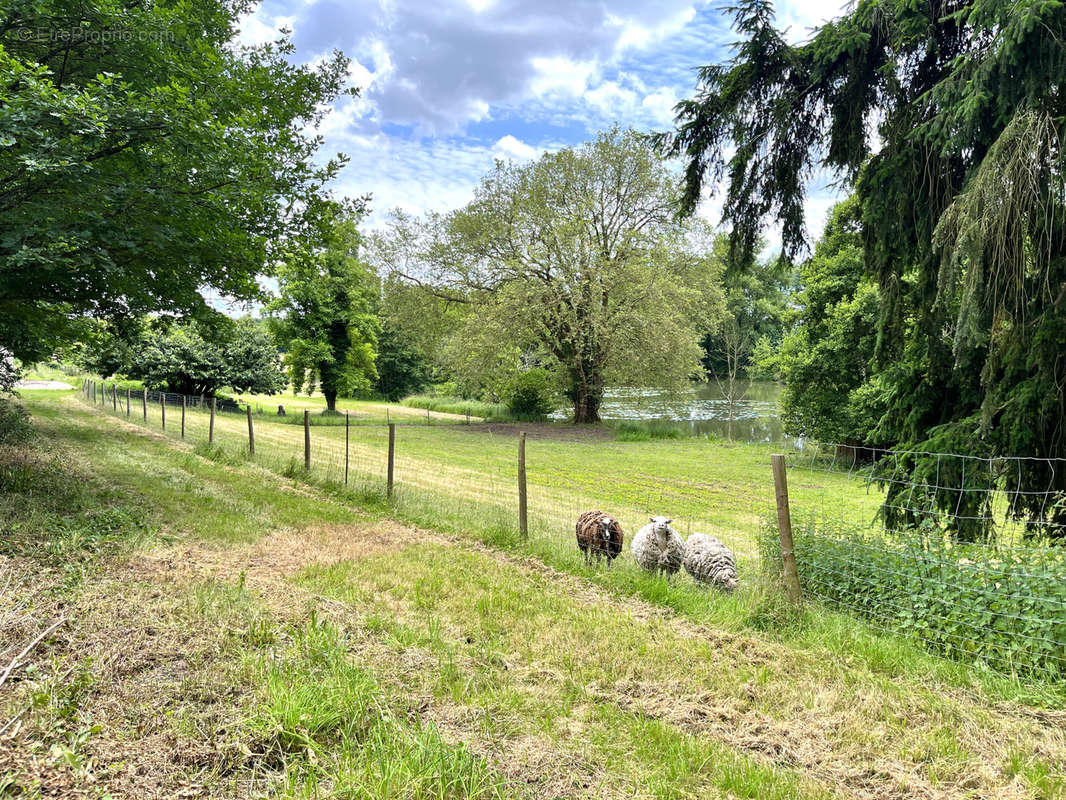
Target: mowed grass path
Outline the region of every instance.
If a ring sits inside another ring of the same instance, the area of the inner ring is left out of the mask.
[[[530,522],[535,533],[562,541],[572,539],[573,522],[581,512],[596,507],[618,516],[631,535],[653,515],[671,516],[683,536],[697,531],[715,534],[742,556],[754,557],[756,532],[776,513],[769,456],[781,447],[690,439],[640,442],[619,442],[599,431],[537,425],[526,446],[526,456]],[[395,484],[399,493],[409,490],[430,495],[438,512],[458,522],[469,515],[512,526],[517,518],[517,434],[522,424],[489,426],[439,425],[397,425]],[[793,508],[800,514],[831,508],[833,514],[864,523],[873,519],[883,496],[879,490],[844,472],[791,470],[790,491]],[[348,432],[349,481],[384,489],[388,432],[384,425],[352,425]],[[266,414],[254,417],[257,459],[275,469],[303,467],[303,426],[282,423]],[[345,458],[345,427],[318,424],[311,429],[313,472],[322,479],[343,481]],[[215,443],[234,452],[247,448],[247,425],[244,416],[231,414],[216,417]],[[199,444],[207,439],[207,416],[197,411],[188,412],[186,440]],[[160,429],[160,408],[149,407],[148,428]],[[175,410],[168,410],[168,433],[176,433]],[[141,421],[140,408],[133,408],[133,421]]]
[[[257,790],[285,797],[945,797],[1061,798],[1066,742],[1061,715],[996,699],[996,688],[959,667],[911,653],[840,618],[776,623],[774,604],[754,608],[741,630],[727,631],[698,623],[752,603],[750,595],[729,598],[653,579],[640,587],[644,601],[622,593],[625,571],[590,573],[546,550],[542,558],[405,527],[352,507],[341,494],[287,479],[214,451],[206,460],[185,447],[109,418],[69,397],[40,394],[29,399],[54,452],[80,470],[96,501],[142,514],[138,549],[85,574],[63,597],[72,622],[49,647],[45,671],[0,702],[5,719],[30,697],[44,698],[0,751],[0,775],[13,768],[142,797],[169,796],[190,783],[204,795],[249,796]],[[44,496],[26,501],[14,521],[23,534],[57,538],[80,528],[34,519],[50,502]],[[677,614],[651,601],[657,593],[678,608]],[[40,617],[48,619],[50,597],[38,597]]]

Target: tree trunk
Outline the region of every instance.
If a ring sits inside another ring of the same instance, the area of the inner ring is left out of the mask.
[[[323,388],[323,393],[326,400],[327,408],[327,412],[336,412],[336,404],[338,393],[336,389],[329,389]]]
[[[574,406],[574,424],[591,424],[601,422],[599,413],[602,402],[603,392],[602,380],[597,378],[591,381],[586,381],[577,376],[570,393]]]

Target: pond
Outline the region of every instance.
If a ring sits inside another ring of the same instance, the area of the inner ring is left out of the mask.
[[[712,434],[723,439],[754,442],[794,442],[793,437],[785,436],[779,415],[778,402],[782,385],[769,381],[738,381],[732,415],[726,394],[718,384],[713,382],[693,384],[692,388],[680,394],[651,389],[619,388],[608,389],[601,411],[603,420],[665,420],[687,423],[695,432]],[[568,410],[555,415],[561,417],[570,414]]]

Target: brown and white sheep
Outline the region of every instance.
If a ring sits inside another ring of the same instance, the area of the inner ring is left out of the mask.
[[[606,556],[608,568],[613,559],[619,555],[622,549],[624,536],[621,526],[616,519],[598,510],[583,512],[576,522],[576,537],[578,546],[584,555],[586,564],[590,564],[593,556],[598,564],[602,558]]]

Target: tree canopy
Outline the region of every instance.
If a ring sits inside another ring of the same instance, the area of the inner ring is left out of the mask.
[[[450,300],[472,306],[454,337],[465,359],[479,361],[505,384],[516,372],[538,365],[549,369],[572,404],[576,423],[597,422],[606,383],[640,386],[681,384],[700,372],[699,330],[711,327],[721,308],[720,267],[712,256],[707,238],[693,239],[693,230],[676,221],[677,197],[674,178],[646,141],[633,132],[613,130],[582,146],[549,153],[526,165],[499,162],[476,190],[474,201],[458,211],[406,225],[393,235],[388,268]]]
[[[83,366],[100,375],[121,375],[143,381],[147,387],[183,394],[213,396],[224,386],[237,391],[270,394],[281,391],[285,385],[278,351],[261,322],[245,317],[235,321],[217,314],[204,320],[181,321],[168,318],[146,320],[134,330],[128,328],[120,332],[107,328],[97,331],[91,347],[85,349],[81,358]]]
[[[278,295],[268,306],[271,330],[286,352],[284,357],[294,392],[312,392],[318,385],[326,399],[328,412],[336,411],[337,396],[351,396],[369,391],[377,378],[375,362],[380,325],[374,311],[377,277],[358,257],[360,241],[355,218],[342,215],[335,218],[323,249],[301,248],[289,253],[277,270],[279,284]]]
[[[207,290],[241,299],[260,297],[256,274],[269,267],[288,238],[315,238],[324,185],[341,163],[315,157],[321,138],[306,135],[347,81],[347,61],[337,53],[312,66],[294,65],[288,41],[245,48],[235,41],[238,17],[252,7],[243,0],[144,0],[71,3],[60,0],[9,0],[0,21],[0,345],[26,361],[35,361],[76,336],[85,317],[120,318],[156,311],[200,314],[207,308],[200,292]]]
[[[667,152],[686,158],[686,205],[691,211],[707,183],[725,180],[724,220],[730,227],[736,259],[752,251],[766,222],[779,221],[786,257],[803,251],[805,239],[803,208],[806,183],[815,168],[828,167],[853,185],[861,223],[865,267],[880,292],[875,364],[886,411],[863,432],[869,438],[917,450],[995,455],[1065,456],[1066,316],[1066,160],[1066,10],[1060,0],[940,0],[917,4],[901,0],[863,0],[801,44],[790,45],[776,28],[770,0],[742,0],[733,11],[740,39],[732,61],[702,68],[697,96],[678,105],[677,129],[658,140]],[[1066,489],[1066,474],[1034,461],[1025,475],[1004,480]],[[1044,497],[1016,494],[1015,512],[1039,514]],[[915,460],[915,473],[934,467]],[[956,497],[934,498],[947,508]]]

